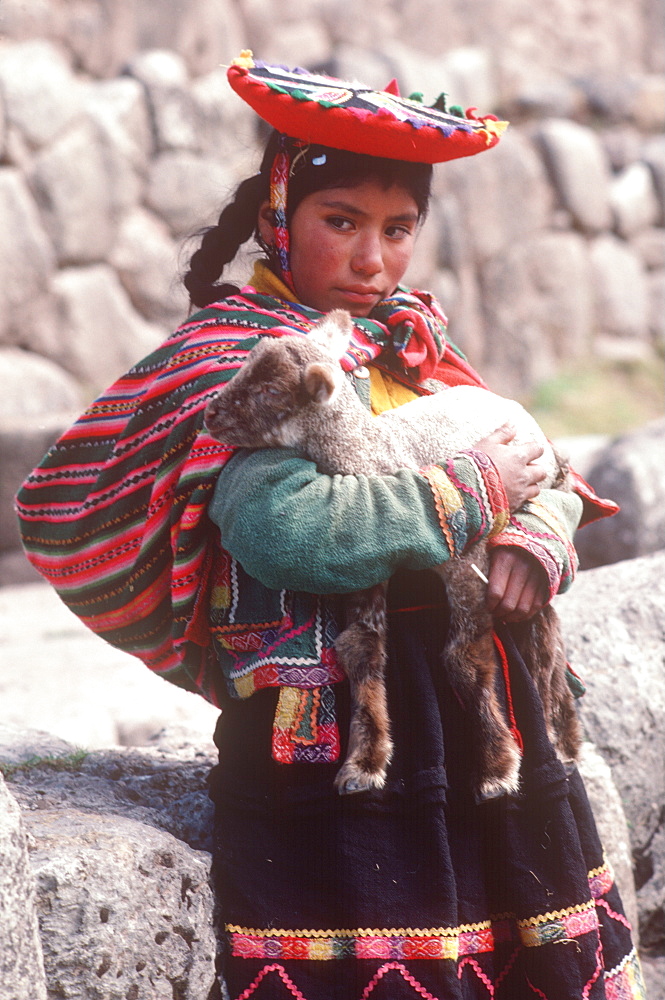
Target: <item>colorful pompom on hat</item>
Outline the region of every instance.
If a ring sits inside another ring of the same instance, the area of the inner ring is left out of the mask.
[[[429,108],[417,95],[407,98],[401,97],[394,81],[383,91],[375,91],[357,82],[351,83],[298,68],[292,69],[255,60],[250,51],[243,51],[227,71],[230,85],[262,118],[281,133],[303,141],[375,156],[430,164],[473,155],[497,144],[508,123],[499,121],[492,115],[477,117],[474,109],[447,108],[444,94]]]

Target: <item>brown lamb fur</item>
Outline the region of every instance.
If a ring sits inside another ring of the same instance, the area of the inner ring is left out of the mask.
[[[541,461],[548,473],[541,486],[570,489],[565,466],[561,464],[533,418],[516,403],[475,387],[456,387],[425,396],[373,418],[363,405],[337,362],[348,344],[351,327],[350,314],[337,309],[322,320],[308,336],[264,337],[252,351],[242,368],[206,407],[206,425],[210,433],[226,444],[247,448],[293,447],[328,474],[391,474],[402,468],[421,470],[469,448],[509,420],[516,430],[515,444],[536,440],[546,449]],[[495,693],[496,662],[492,616],[485,610],[484,583],[471,568],[471,562],[487,575],[489,555],[486,543],[482,542],[436,568],[446,585],[451,617],[448,641],[442,657],[452,685],[467,711],[475,714],[478,733],[473,781],[480,799],[518,791],[520,756]],[[345,627],[335,643],[338,658],[350,681],[353,705],[348,753],[334,783],[341,794],[383,787],[392,751],[384,678],[386,651],[386,584],[347,596]],[[556,612],[548,607],[516,630],[518,644],[539,690],[553,744],[562,760],[575,760],[580,741],[573,699],[565,679],[566,662]]]

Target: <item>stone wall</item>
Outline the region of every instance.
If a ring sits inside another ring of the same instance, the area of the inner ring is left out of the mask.
[[[163,0],[156,6],[127,0],[2,0],[0,11],[0,256],[0,506],[0,557],[19,545],[9,506],[17,484],[76,411],[168,333],[188,312],[178,275],[192,247],[186,237],[216,219],[221,204],[258,161],[256,122],[226,85],[224,66],[247,43],[262,57],[323,68],[382,86],[395,75],[405,93],[420,89],[430,101],[444,88],[454,100],[511,118],[513,126],[490,154],[436,168],[436,197],[409,275],[411,282],[435,290],[449,313],[451,334],[499,392],[521,395],[574,359],[654,360],[662,354],[665,275],[665,165],[663,47],[654,2],[596,0],[582,5],[556,0],[542,9],[515,0],[467,5],[451,0],[372,0],[361,6],[350,0],[298,0],[283,6],[263,0]],[[244,278],[245,259],[230,277]]]

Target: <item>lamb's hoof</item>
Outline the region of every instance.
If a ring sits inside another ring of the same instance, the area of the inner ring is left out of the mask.
[[[499,776],[484,779],[480,784],[476,793],[476,799],[479,803],[496,799],[505,796],[516,795],[519,790],[519,767],[511,769],[509,773],[503,777]]]
[[[475,798],[478,804],[500,798],[513,793],[500,782],[483,782],[480,787],[476,790]]]
[[[339,795],[351,795],[374,789],[380,789],[384,787],[386,779],[386,772],[369,772],[363,771],[356,765],[346,763],[339,772],[334,781],[334,785]]]

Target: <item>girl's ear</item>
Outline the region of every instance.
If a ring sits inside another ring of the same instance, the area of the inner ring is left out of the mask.
[[[265,199],[262,203],[259,209],[257,223],[257,228],[263,242],[267,246],[274,244],[274,213],[270,206],[270,199]]]
[[[344,377],[341,369],[336,366],[320,362],[311,362],[305,369],[303,376],[303,384],[305,391],[312,401],[321,404],[331,404],[338,393],[341,381]]]
[[[348,347],[353,331],[353,326],[350,314],[346,310],[336,309],[329,313],[313,327],[307,337],[320,345],[338,360],[342,358]]]

